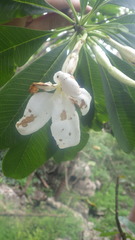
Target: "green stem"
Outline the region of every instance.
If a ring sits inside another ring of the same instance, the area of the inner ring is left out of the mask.
[[[55,32],[57,33],[61,32],[60,33],[63,31],[66,31],[74,29],[73,28],[73,26],[69,26],[62,28],[58,28],[54,30],[54,34]]]
[[[72,0],[66,0],[73,13],[75,19],[77,24],[79,23],[77,13],[74,7],[72,2],[70,1]]]
[[[89,36],[95,36],[99,38],[104,40],[108,40],[109,38],[109,36],[107,35],[103,35],[103,34],[99,32],[94,32],[96,31],[92,32],[92,30],[89,34]]]
[[[68,16],[62,12],[58,10],[55,12],[60,15],[65,18],[65,19],[73,24],[74,24],[74,20],[73,20]]]
[[[85,16],[81,19],[80,24],[83,25],[87,22],[91,15],[92,16],[95,12],[99,11],[97,10],[106,4],[106,3],[110,1],[111,0],[105,0],[107,1],[103,1],[103,3],[98,5],[97,7],[95,3],[95,5],[92,10],[93,11],[91,11]]]

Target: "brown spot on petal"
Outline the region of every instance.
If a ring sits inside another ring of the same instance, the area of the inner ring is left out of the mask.
[[[69,136],[71,136],[71,132],[69,132]]]
[[[60,117],[62,121],[67,119],[67,115],[65,110],[63,110],[63,111],[60,115]]]
[[[31,93],[35,93],[39,91],[40,90],[47,91],[51,91],[55,90],[56,87],[54,83],[53,85],[51,82],[42,83],[44,82],[34,82],[30,87],[30,89],[29,89]]]
[[[70,98],[71,102],[74,104],[78,105],[79,107],[78,102],[78,101],[72,98]]]
[[[29,91],[31,93],[37,93],[39,90],[37,86],[36,87],[34,83],[30,86]]]
[[[20,123],[17,123],[17,127],[22,126],[23,127],[27,127],[30,122],[33,122],[36,117],[36,115],[35,117],[32,113],[31,115],[22,120]]]
[[[64,140],[60,139],[58,140],[61,142]]]
[[[27,110],[31,113],[33,111],[30,109]]]
[[[80,106],[81,109],[88,107],[87,106],[84,100],[82,98]]]
[[[44,86],[42,87],[47,86],[48,86],[48,84],[41,82],[33,82],[33,83],[30,87],[29,89],[30,93],[37,93],[39,91],[40,87]]]

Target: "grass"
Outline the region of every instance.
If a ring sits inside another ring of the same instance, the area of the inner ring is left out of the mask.
[[[115,185],[117,176],[124,176],[121,179],[119,189],[119,216],[128,216],[130,211],[134,204],[135,180],[135,161],[134,152],[129,154],[124,153],[119,147],[114,137],[105,132],[97,132],[91,131],[90,135],[90,139],[87,145],[80,154],[81,158],[89,164],[91,169],[91,180],[94,181],[99,180],[101,184],[101,188],[97,190],[94,196],[89,198],[78,195],[72,192],[63,192],[60,198],[64,204],[75,206],[78,201],[84,200],[89,207],[89,220],[95,223],[95,229],[100,229],[101,232],[105,232],[116,231],[115,214]],[[37,218],[39,217],[24,218],[0,217],[0,239],[7,240],[25,240],[23,239],[32,240],[53,240],[57,238],[66,238],[67,236],[73,240],[78,240],[81,231],[80,226],[80,222],[75,219],[70,213],[66,213],[67,217],[62,219],[59,215],[63,212],[57,212],[56,210],[57,218],[51,217],[47,217]],[[24,186],[27,179],[19,180],[20,182],[10,179],[3,178],[2,182],[6,183],[7,181],[13,185],[18,185],[18,183]],[[27,192],[29,196],[35,186],[32,182]]]
[[[99,180],[101,184],[101,189],[96,191],[95,195],[89,199],[93,204],[93,206],[90,206],[90,218],[89,216],[90,221],[94,222],[96,228],[99,228],[105,231],[111,231],[116,229],[115,216],[115,190],[116,180],[117,176],[124,176],[121,179],[119,189],[119,216],[128,216],[130,211],[134,204],[134,199],[133,201],[135,186],[135,161],[134,152],[129,154],[124,153],[119,147],[114,137],[109,134],[105,132],[97,132],[91,131],[91,136],[89,142],[83,151],[87,154],[87,156],[84,161],[89,161],[90,166],[91,164],[92,174],[91,179],[94,181]],[[82,153],[83,156],[86,156],[86,155]]]
[[[81,223],[80,221],[75,219],[70,213],[66,212],[62,212],[56,211],[55,214],[58,217],[53,217],[53,215],[49,217],[20,217],[22,218],[14,217],[0,217],[0,239],[5,240],[25,240],[23,239],[32,240],[53,240],[57,238],[66,238],[68,237],[72,239],[77,240],[79,239],[79,235],[81,232]],[[64,214],[66,216],[61,216]]]

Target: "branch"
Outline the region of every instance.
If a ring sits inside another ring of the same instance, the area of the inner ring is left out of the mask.
[[[115,217],[116,223],[120,236],[122,240],[126,240],[126,234],[123,232],[119,219],[118,205],[118,201],[119,187],[119,178],[118,176],[116,180],[115,195]]]
[[[45,188],[49,189],[50,188],[48,184],[41,176],[38,172],[35,172],[36,177],[37,177]]]

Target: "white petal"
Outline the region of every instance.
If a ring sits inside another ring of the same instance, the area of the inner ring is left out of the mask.
[[[52,98],[53,94],[44,92],[38,92],[40,93],[35,93],[30,99],[25,109],[23,117],[16,123],[16,127],[19,133],[23,135],[28,135],[34,132],[35,132],[45,125],[47,123],[51,116],[52,104]]]
[[[80,133],[79,118],[77,113],[75,112],[74,111],[74,116],[71,117],[73,118],[69,120],[57,121],[52,123],[51,128],[52,135],[54,138],[57,144],[61,149],[66,148],[73,146],[75,146],[79,144],[80,140]]]
[[[34,82],[30,87],[30,89],[29,89],[31,93],[35,93],[38,92],[39,89],[41,89],[45,91],[49,91],[47,92],[55,90],[57,86],[56,84],[52,84],[51,82],[44,82],[46,83],[40,82]]]
[[[79,118],[74,106],[70,100],[65,96],[61,94],[60,95],[56,94],[52,113],[52,122],[51,129],[52,135],[56,141],[56,142],[61,149],[73,146],[76,146],[80,141],[80,131]]]
[[[69,100],[69,98],[62,92],[58,90],[58,91],[56,90],[53,96],[53,102],[52,117],[52,121],[57,121],[65,119],[70,119],[71,115],[75,112],[75,107],[71,100]],[[66,109],[66,116],[64,116],[64,112]]]
[[[57,83],[60,83],[61,85],[62,90],[68,95],[74,97],[78,96],[80,93],[80,87],[77,82],[72,75],[71,75],[67,73],[65,73],[61,71],[60,71],[56,73],[55,73],[54,77],[54,81]]]
[[[78,105],[82,113],[82,115],[86,115],[90,108],[90,104],[92,99],[91,95],[87,92],[89,91],[85,91],[87,90],[83,88],[80,88],[81,92],[82,93],[78,96],[74,98],[72,98],[73,102]]]

